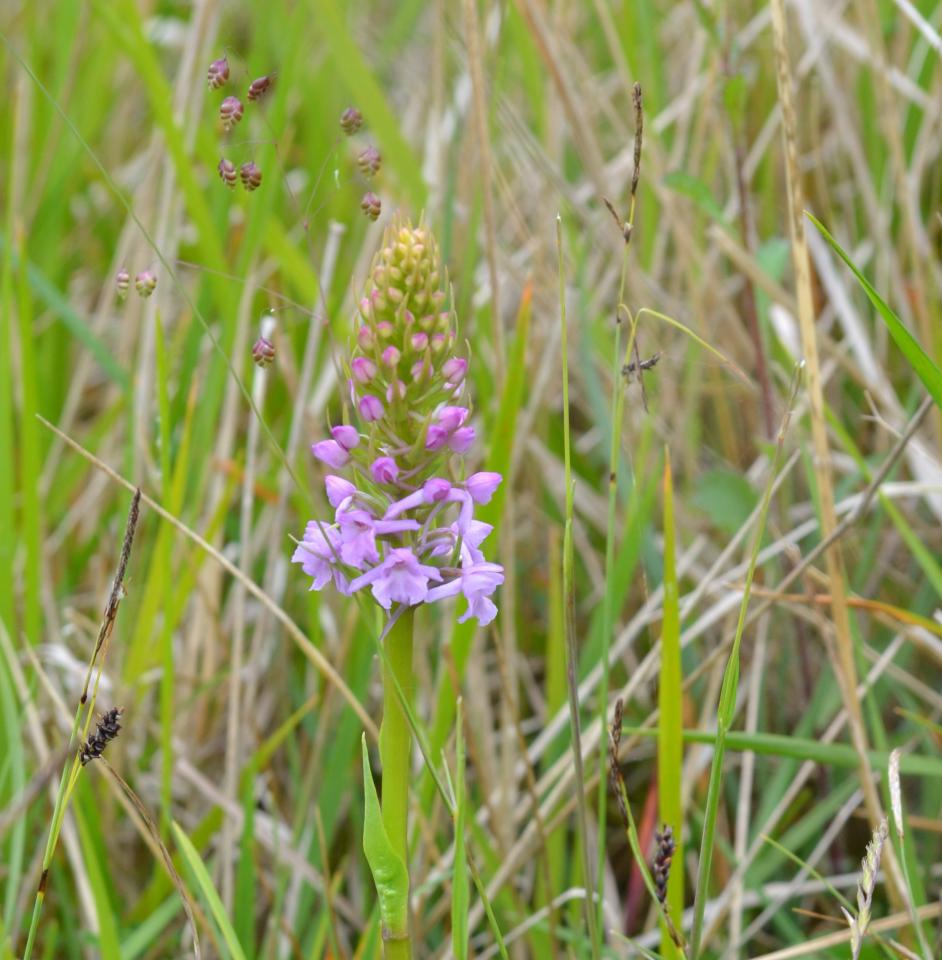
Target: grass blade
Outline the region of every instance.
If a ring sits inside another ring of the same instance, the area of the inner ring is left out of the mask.
[[[175,841],[197,882],[199,888],[233,960],[247,960],[230,921],[225,911],[220,897],[198,852],[182,828],[174,821],[172,827]]]
[[[810,213],[806,212],[807,216],[832,248],[850,269],[882,319],[894,341],[903,353],[939,408],[942,409],[942,369],[930,358],[921,345],[863,275],[840,245],[819,220]]]

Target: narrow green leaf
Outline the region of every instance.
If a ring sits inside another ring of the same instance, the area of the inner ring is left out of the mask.
[[[380,805],[371,773],[365,733],[361,738],[364,792],[364,813],[363,848],[376,886],[383,925],[386,930],[393,932],[406,932],[408,925],[408,875],[405,864],[393,848],[384,827]]]
[[[223,938],[233,960],[247,960],[217,891],[198,852],[188,837],[176,821],[172,821],[172,825],[175,841],[196,880],[201,893]]]
[[[682,720],[682,705],[683,701],[678,580],[676,569],[675,529],[672,476],[669,450],[665,450],[664,474],[664,558],[663,587],[664,591],[659,698],[658,757],[658,793],[661,823],[672,827],[677,847],[674,861],[678,867],[670,873],[666,908],[675,923],[679,923],[683,909],[684,876],[682,867],[684,863],[682,847],[683,823],[681,787],[683,765]],[[666,925],[662,923],[661,951],[665,958],[681,957],[679,949],[673,942]]]
[[[933,361],[920,344],[859,270],[850,258],[828,231],[811,213],[805,213],[832,248],[851,270],[862,288],[886,325],[894,341],[906,357],[915,372],[933,398],[937,406],[942,410],[942,369]]]

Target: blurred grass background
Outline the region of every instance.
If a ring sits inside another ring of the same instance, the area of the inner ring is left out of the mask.
[[[595,799],[600,714],[623,696],[626,727],[685,738],[680,762],[657,764],[657,737],[624,735],[620,761],[646,856],[666,797],[681,816],[672,903],[693,906],[719,689],[734,630],[756,518],[800,345],[788,226],[785,163],[769,7],[740,1],[570,0],[249,3],[5,2],[2,17],[0,159],[0,956],[22,954],[67,735],[119,553],[131,492],[39,421],[38,414],[177,518],[174,526],[145,503],[99,698],[100,709],[124,706],[124,731],[106,754],[152,818],[154,828],[95,763],[82,772],[50,874],[36,956],[159,958],[192,955],[191,932],[152,835],[163,838],[194,901],[205,956],[378,957],[377,911],[362,852],[361,718],[321,668],[321,656],[344,678],[366,717],[380,722],[374,620],[289,568],[291,537],[326,506],[309,446],[341,412],[336,365],[371,258],[394,211],[426,220],[440,238],[469,355],[482,462],[507,478],[484,518],[495,524],[507,577],[494,627],[478,632],[436,609],[419,615],[419,714],[436,759],[455,769],[455,698],[464,696],[468,843],[511,956],[591,956],[567,719],[562,547],[565,507],[556,216],[562,217],[573,448],[576,621],[592,857],[602,848],[602,919],[613,956],[661,948],[657,922],[611,796],[600,832]],[[737,714],[727,744],[702,956],[848,956],[814,939],[846,928],[830,885],[852,899],[869,833],[841,691],[825,567],[813,563],[783,597],[773,589],[821,539],[807,394],[799,392],[763,539],[742,655]],[[786,16],[804,200],[936,361],[940,363],[941,5],[930,0],[793,1]],[[942,526],[941,412],[932,409],[841,543],[867,738],[884,805],[887,752],[900,746],[912,900],[929,908],[924,934],[939,943]],[[852,512],[926,394],[848,270],[809,227],[814,304],[838,517]],[[416,759],[412,906],[420,957],[451,955],[452,821]],[[643,383],[613,375],[614,323],[625,256],[624,304],[672,316],[732,363],[650,313],[638,316],[639,357],[660,356]],[[601,197],[626,216],[634,153],[633,83],[645,93],[644,155],[632,239],[628,250]],[[273,92],[226,135],[217,122],[218,101],[264,73],[278,74]],[[215,172],[221,155],[262,169],[261,189],[228,191]],[[113,279],[121,267],[158,276],[155,296],[118,303]],[[469,956],[494,956],[496,939],[471,888]],[[624,391],[613,514],[607,508],[615,391]],[[263,375],[251,363],[250,346],[269,324],[277,360]],[[226,91],[206,91],[205,68],[226,51],[233,75]],[[353,157],[372,142],[384,159],[376,181],[363,181]],[[366,118],[355,139],[342,138],[337,118],[351,104]],[[384,213],[374,225],[358,209],[367,188],[381,196]],[[202,880],[170,826],[177,822],[208,871]],[[236,683],[243,703],[233,738],[226,708]],[[899,910],[879,886],[873,916]],[[672,462],[672,512],[665,505],[665,449]],[[221,914],[204,896],[208,877],[221,890]],[[900,956],[887,944],[863,956]]]

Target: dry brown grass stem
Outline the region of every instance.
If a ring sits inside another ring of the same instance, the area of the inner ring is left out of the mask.
[[[822,536],[827,538],[837,526],[817,338],[809,259],[803,211],[804,205],[798,157],[796,120],[792,92],[792,78],[787,49],[787,29],[783,0],[771,0],[773,33],[785,153],[789,222],[798,309],[799,328],[806,367],[814,457],[814,469],[819,498]],[[884,817],[867,755],[868,743],[860,701],[857,694],[857,672],[845,586],[845,573],[841,551],[836,540],[825,552],[832,601],[831,608],[840,674],[839,681],[848,716],[851,738],[859,759],[859,777],[871,828],[876,829]],[[901,877],[894,856],[887,857],[888,886],[893,904],[898,907],[903,905]]]

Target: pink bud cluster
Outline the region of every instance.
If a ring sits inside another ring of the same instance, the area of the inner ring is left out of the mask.
[[[484,625],[498,613],[491,596],[503,580],[503,567],[487,561],[480,547],[493,528],[473,516],[476,505],[488,503],[502,480],[498,473],[480,472],[464,477],[462,456],[475,444],[475,428],[470,425],[470,409],[462,403],[468,362],[454,355],[455,329],[453,314],[446,307],[445,283],[434,238],[423,225],[398,224],[388,229],[360,306],[355,340],[346,365],[352,422],[333,427],[329,437],[312,445],[312,454],[334,472],[325,479],[327,498],[334,511],[333,520],[310,521],[292,559],[313,579],[312,589],[320,590],[329,582],[346,595],[369,587],[375,600],[387,611],[395,604],[411,606],[462,594],[469,605],[460,620],[474,617]]]

